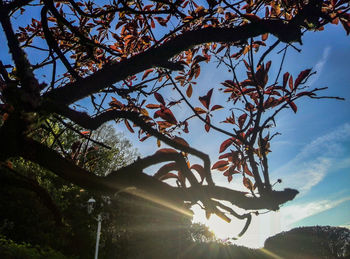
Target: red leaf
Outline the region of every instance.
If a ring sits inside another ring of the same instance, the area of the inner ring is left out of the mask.
[[[203,6],[199,6],[193,11],[200,16],[204,14],[205,14],[205,8]]]
[[[224,171],[228,169],[228,165],[226,166],[225,166],[217,168],[217,170],[222,171]]]
[[[312,69],[307,69],[301,72],[300,73],[295,81],[294,86],[295,87],[296,87],[310,74],[311,70]]]
[[[233,178],[233,174],[239,174],[241,173],[233,169],[236,167],[232,166],[227,170],[225,171],[223,175],[228,177],[228,181],[231,182]]]
[[[164,165],[160,168],[159,169],[157,172],[158,173],[155,173],[153,177],[159,179],[161,179],[162,180],[164,176],[170,172],[170,171],[178,169],[177,168],[177,166],[175,162],[171,162],[173,163],[169,163]]]
[[[262,41],[266,41],[268,39],[268,35],[270,34],[266,33],[261,36]]]
[[[242,129],[243,126],[246,120],[247,116],[246,112],[245,114],[243,114],[239,117],[238,121],[240,129]]]
[[[243,179],[243,183],[246,188],[250,190],[253,190],[254,188],[254,186],[250,179],[249,179],[245,177]]]
[[[261,18],[254,14],[250,13],[246,13],[246,14],[241,15],[248,20],[252,22],[256,22],[261,20]]]
[[[226,153],[219,156],[219,159],[227,158],[232,157],[232,152],[228,153]]]
[[[165,19],[161,17],[154,17],[154,19],[156,19],[160,25],[166,27],[167,25],[168,19]]]
[[[155,97],[157,101],[164,105],[166,105],[164,100],[161,94],[157,93],[154,93],[154,97]]]
[[[212,88],[211,90],[209,90],[207,94],[205,96],[199,97],[200,102],[202,103],[205,108],[209,109],[210,102],[213,90]]]
[[[211,169],[213,170],[216,169],[224,167],[228,165],[229,163],[227,161],[223,160],[220,160],[218,161],[213,165]]]
[[[57,22],[57,19],[53,17],[48,17],[47,20],[53,22]]]
[[[128,130],[132,133],[134,133],[134,131],[129,123],[127,119],[124,119],[125,124]]]
[[[142,142],[150,137],[152,135],[148,135],[144,136],[144,137],[140,139],[140,142]]]
[[[291,75],[288,82],[290,90],[293,91],[293,78]]]
[[[194,110],[197,112],[195,113],[201,114],[206,113],[206,111],[199,107],[195,107]]]
[[[157,125],[158,124],[160,129],[165,129],[170,127],[174,125],[170,123],[165,121],[157,121]]]
[[[109,105],[117,108],[118,109],[119,109],[123,108],[124,104],[123,106],[123,103],[122,103],[115,98],[114,97],[110,97],[112,98],[112,100],[109,104]]]
[[[177,121],[173,114],[169,108],[166,108],[162,107],[161,109],[155,112],[154,117],[155,118],[160,117],[166,121],[172,124],[177,124]]]
[[[196,164],[193,165],[189,168],[192,169],[193,169],[197,171],[197,173],[200,175],[202,182],[205,177],[205,171],[202,165]]]
[[[112,50],[120,52],[120,50],[114,45],[109,45],[109,46]]]
[[[289,77],[289,73],[287,71],[283,76],[283,87],[285,88]]]
[[[161,153],[178,153],[178,151],[174,149],[170,148],[162,148],[164,149],[160,149],[156,151],[156,154]]]
[[[233,111],[232,114],[229,118],[228,116],[225,121],[222,121],[222,123],[226,123],[235,124],[235,117]]]
[[[190,84],[187,89],[186,91],[186,95],[190,98],[192,96],[193,88],[192,90],[192,85]]]
[[[146,70],[142,77],[142,81],[143,80],[153,71],[152,67],[151,69]]]
[[[207,61],[207,58],[203,56],[199,55],[198,55],[193,59],[193,63],[195,64],[203,61]]]
[[[153,28],[155,28],[155,24],[153,19],[151,19],[151,28],[155,29]]]
[[[294,112],[295,114],[297,111],[297,107],[294,102],[290,102],[289,104],[292,109]]]
[[[183,138],[176,136],[173,138],[173,142],[174,141],[184,146],[189,147],[189,145]]]
[[[214,105],[211,109],[211,111],[213,111],[224,108],[223,106],[219,105]]]
[[[251,68],[247,61],[244,59],[243,61],[248,71],[251,71]]]
[[[253,176],[252,172],[249,170],[247,164],[244,164],[243,167],[244,173],[250,176]]]
[[[208,114],[206,116],[205,122],[206,120],[205,129],[208,133],[210,129],[210,118]]]
[[[233,140],[234,139],[230,138],[228,139],[223,142],[222,143],[220,146],[219,154],[220,153],[221,153],[225,151],[233,142]]]
[[[317,95],[315,93],[307,91],[303,91],[305,92],[301,92],[296,95],[296,96],[300,97],[298,96],[305,96],[303,95],[312,96]]]
[[[272,62],[270,61],[268,61],[265,67],[265,71],[268,72],[270,68]]]
[[[147,108],[152,109],[156,109],[160,108],[160,105],[156,104],[150,104],[146,105]]]
[[[184,123],[184,127],[183,131],[186,133],[189,133],[188,124],[188,123],[186,120]]]

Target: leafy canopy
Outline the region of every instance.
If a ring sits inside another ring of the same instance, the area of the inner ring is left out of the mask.
[[[5,167],[9,158],[20,157],[38,164],[65,179],[82,187],[101,192],[113,193],[126,190],[185,213],[190,205],[200,202],[209,217],[213,213],[228,221],[233,217],[246,220],[246,225],[240,234],[244,233],[251,221],[251,211],[240,216],[222,200],[247,210],[271,209],[276,211],[281,204],[293,199],[298,192],[294,190],[274,191],[270,182],[267,156],[270,151],[270,141],[278,134],[272,131],[276,115],[287,108],[298,113],[297,100],[301,98],[325,98],[318,95],[320,88],[307,89],[307,81],[314,72],[309,68],[301,68],[298,74],[282,73],[283,61],[288,49],[296,49],[304,34],[323,30],[327,24],[342,25],[348,35],[350,31],[349,2],[344,0],[311,0],[307,1],[281,0],[252,0],[238,1],[216,0],[196,1],[192,0],[114,1],[56,1],[52,0],[34,1],[14,1],[0,1],[0,20],[8,45],[11,61],[3,60],[0,64],[0,90],[2,123],[0,130],[0,159]],[[32,138],[50,116],[68,125],[70,130],[79,131],[81,136],[98,143],[90,133],[109,121],[125,124],[125,128],[136,134],[141,141],[151,137],[156,138],[159,146],[163,143],[171,147],[162,149],[127,166],[111,171],[107,176],[94,173],[95,169],[83,167],[67,156]],[[227,136],[226,141],[217,144],[221,154],[217,161],[212,165],[205,150],[197,150],[179,136],[191,131],[191,123],[196,120],[202,121],[205,131],[216,131]],[[206,89],[196,84],[204,64],[214,61],[229,70],[229,78],[224,78],[220,88],[227,96],[227,102],[213,103],[213,96],[217,95],[219,88]],[[214,185],[210,170],[220,170],[231,182],[234,174],[241,175],[247,193]],[[281,62],[274,64],[267,58],[277,46],[282,46]],[[152,175],[142,172],[145,168],[163,162],[169,162]],[[227,112],[226,118],[220,126],[216,123],[215,116]],[[178,105],[192,111],[188,116],[177,112]],[[199,158],[202,162],[192,165],[189,155]],[[273,79],[270,70],[274,65],[278,73]],[[171,178],[176,180],[176,186],[163,182]],[[245,69],[245,75],[237,72]]]

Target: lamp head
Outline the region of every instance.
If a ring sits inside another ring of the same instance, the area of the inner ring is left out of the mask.
[[[88,211],[88,213],[91,214],[94,208],[96,201],[95,199],[91,197],[88,201],[88,207],[87,205]]]

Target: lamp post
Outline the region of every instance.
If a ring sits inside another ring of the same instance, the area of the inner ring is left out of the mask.
[[[95,259],[98,259],[99,242],[100,238],[101,228],[102,217],[100,212],[97,217],[98,226],[97,227],[96,245],[95,248]],[[88,201],[88,213],[91,214],[94,208],[96,201],[95,199],[91,197]]]

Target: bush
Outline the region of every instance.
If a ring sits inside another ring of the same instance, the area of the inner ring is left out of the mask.
[[[0,236],[0,258],[5,259],[20,259],[37,258],[64,259],[68,258],[61,253],[50,248],[42,248],[38,246],[33,246],[27,243],[17,243],[3,236]],[[71,258],[73,257],[68,257]]]

